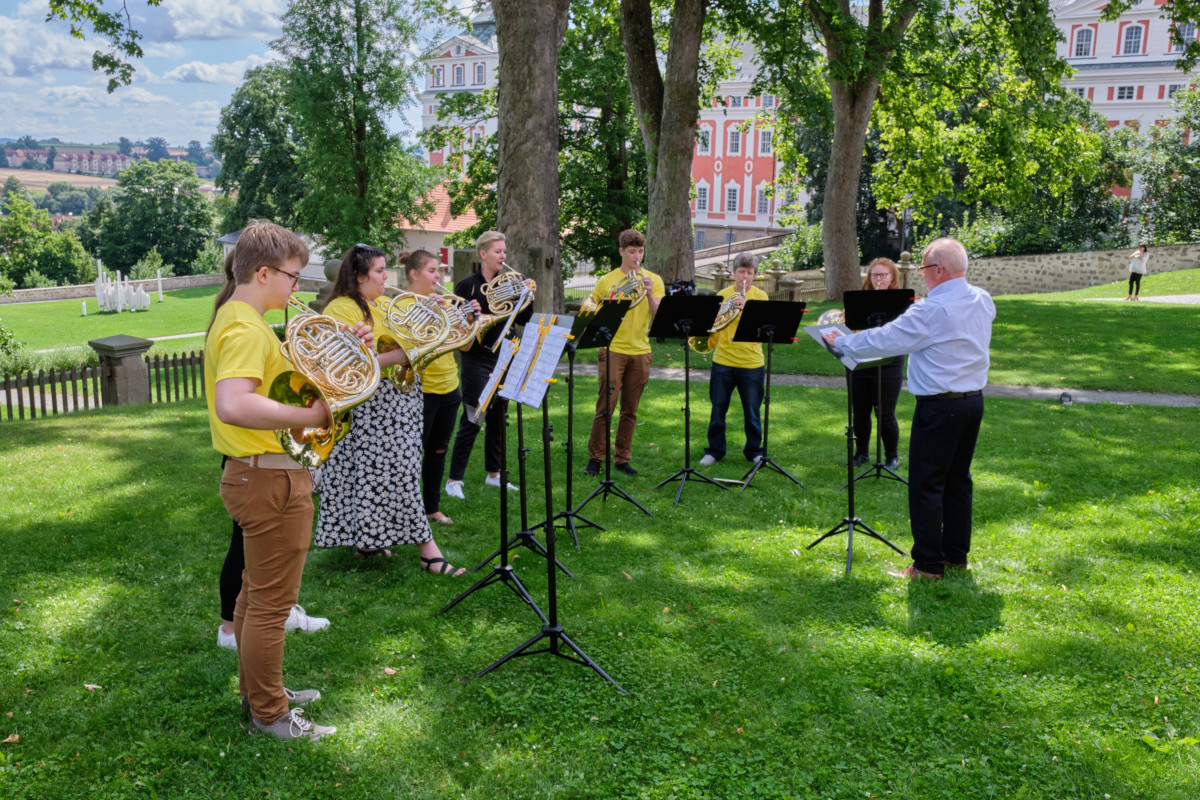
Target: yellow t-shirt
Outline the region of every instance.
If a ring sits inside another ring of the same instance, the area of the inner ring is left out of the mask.
[[[446,352],[432,362],[420,373],[422,381],[422,392],[428,394],[449,394],[459,387],[458,366],[454,358],[453,352]],[[480,347],[477,341],[473,346]]]
[[[356,323],[364,321],[362,310],[354,300],[347,296],[340,296],[328,302],[322,310],[322,314],[329,316],[351,327]],[[388,333],[383,321],[383,314],[374,302],[367,302],[371,317],[369,323],[376,336]]]
[[[224,423],[217,416],[215,409],[217,382],[229,378],[250,378],[260,381],[254,392],[267,397],[272,382],[281,372],[290,371],[292,367],[280,350],[280,340],[254,308],[241,301],[229,301],[221,307],[206,338],[205,351],[205,382],[211,434],[214,449],[225,455],[237,457],[266,453],[282,453],[283,449],[273,430],[254,430]]]
[[[642,302],[627,312],[610,346],[614,352],[630,355],[650,354],[651,350],[648,335],[651,319],[648,300]],[[624,278],[625,274],[618,268],[599,278],[591,296],[596,303],[606,300],[612,292],[614,286]],[[661,299],[665,293],[664,284],[659,276],[643,268],[642,274],[650,277],[653,283],[652,296]]]
[[[749,342],[733,342],[740,320],[740,314],[738,319],[716,334],[717,342],[713,357],[714,363],[735,368],[758,368],[764,366],[764,358],[761,344]],[[769,300],[768,295],[756,286],[750,286],[746,293],[746,300]],[[734,293],[736,285],[730,285],[717,294],[723,301]]]

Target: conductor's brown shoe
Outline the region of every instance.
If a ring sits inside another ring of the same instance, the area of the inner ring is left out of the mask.
[[[939,580],[943,578],[943,574],[931,573],[917,569],[913,563],[900,570],[889,570],[887,574],[893,577],[908,579],[926,579]]]

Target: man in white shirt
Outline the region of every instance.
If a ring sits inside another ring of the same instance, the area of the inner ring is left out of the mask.
[[[983,414],[983,389],[987,381],[991,327],[997,311],[987,292],[966,282],[967,254],[960,242],[945,238],[936,240],[924,250],[920,270],[929,289],[928,296],[887,325],[844,336],[837,331],[824,337],[827,343],[856,358],[887,357],[910,353],[907,373],[908,389],[918,399],[912,423],[908,481],[913,564],[891,575],[908,578],[942,578],[946,567],[967,569],[970,548],[973,486],[969,470]]]

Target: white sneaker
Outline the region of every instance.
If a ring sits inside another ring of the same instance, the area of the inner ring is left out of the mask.
[[[705,467],[710,466],[716,463],[718,459],[715,458],[711,455],[705,454],[699,462],[699,466]]]
[[[448,480],[445,486],[446,495],[459,499],[466,499],[463,490],[463,482],[460,480]]]
[[[322,482],[322,469],[319,467],[313,468],[309,467],[308,470],[312,479],[313,485],[312,494],[315,495],[320,494]]]
[[[312,633],[330,627],[330,619],[310,616],[305,612],[304,608],[298,605],[293,605],[285,625],[285,631],[299,630],[306,633]]]
[[[489,475],[485,482],[487,486],[498,488],[500,487],[500,477]],[[519,490],[517,486],[511,483],[507,483],[507,487],[508,491],[517,491]]]
[[[225,633],[222,626],[219,624],[217,641],[218,647],[234,651],[237,650],[236,638],[234,633]]]
[[[284,740],[305,738],[314,742],[319,741],[322,737],[336,733],[336,727],[317,725],[303,718],[303,708],[292,708],[285,715],[270,725],[266,725],[255,719],[251,720],[250,729],[251,733],[262,731]]]

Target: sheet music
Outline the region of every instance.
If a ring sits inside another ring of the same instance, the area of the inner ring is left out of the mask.
[[[538,341],[533,342],[532,332],[533,322],[526,325],[525,338],[527,345],[519,351],[509,370],[508,378],[500,392],[501,397],[519,402],[531,408],[540,408],[559,361],[571,335],[570,318],[566,318],[567,325],[559,324],[560,317],[543,315],[538,316],[536,328]]]
[[[475,406],[467,405],[464,399],[465,413],[477,424],[481,424],[487,409],[514,356],[521,351],[519,339],[504,339],[501,343],[496,364]]]

